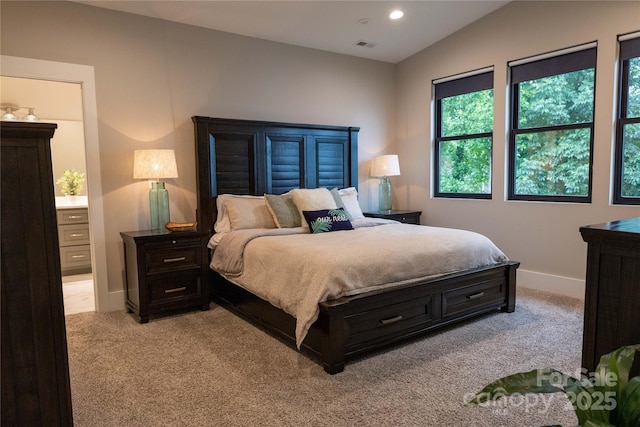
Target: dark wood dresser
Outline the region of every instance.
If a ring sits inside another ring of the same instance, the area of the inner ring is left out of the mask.
[[[595,369],[601,356],[625,345],[640,344],[640,217],[581,227],[580,232],[584,241],[588,243],[583,345],[582,354],[582,364],[590,373]]]
[[[58,238],[51,157],[50,142],[57,125],[43,123],[1,122],[0,127],[1,201],[1,257],[2,263],[1,296],[1,328],[2,392],[1,425],[6,426],[73,426]]]

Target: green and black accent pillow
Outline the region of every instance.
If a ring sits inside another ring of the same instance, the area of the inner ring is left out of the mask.
[[[336,209],[327,209],[311,211],[303,211],[303,214],[309,226],[311,233],[319,233],[343,230],[352,230],[353,226],[345,213],[344,208],[338,208]]]

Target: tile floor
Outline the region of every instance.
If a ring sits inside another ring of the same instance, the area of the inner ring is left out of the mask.
[[[86,274],[62,276],[65,315],[91,311],[95,311],[95,305],[93,283],[93,277],[91,273]]]

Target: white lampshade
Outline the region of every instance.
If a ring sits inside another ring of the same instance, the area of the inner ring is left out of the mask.
[[[149,150],[135,150],[134,155],[134,164],[133,179],[153,179],[157,180],[163,178],[178,178],[177,168],[174,150],[168,149],[153,149]]]
[[[377,177],[397,176],[400,175],[400,170],[398,156],[394,154],[395,155],[384,155],[373,158],[372,172],[372,176]]]

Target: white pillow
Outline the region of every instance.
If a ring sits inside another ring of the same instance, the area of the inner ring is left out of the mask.
[[[337,206],[331,192],[326,188],[318,188],[314,189],[295,189],[290,192],[294,203],[299,211],[301,218],[304,218],[303,211],[312,211],[324,209],[336,209]],[[305,228],[309,228],[305,221],[301,221],[301,226]]]
[[[217,216],[216,221],[214,225],[214,230],[218,233],[227,233],[231,231],[231,226],[229,218],[223,199],[220,196],[216,198]]]
[[[261,228],[277,228],[268,209],[265,200],[263,196],[252,196],[224,194],[217,197],[218,219],[214,228],[217,233],[222,233],[240,229]]]
[[[365,217],[361,209],[358,200],[357,188],[353,187],[348,188],[340,189],[339,194],[345,206],[345,208],[351,215],[354,220],[361,219]]]

